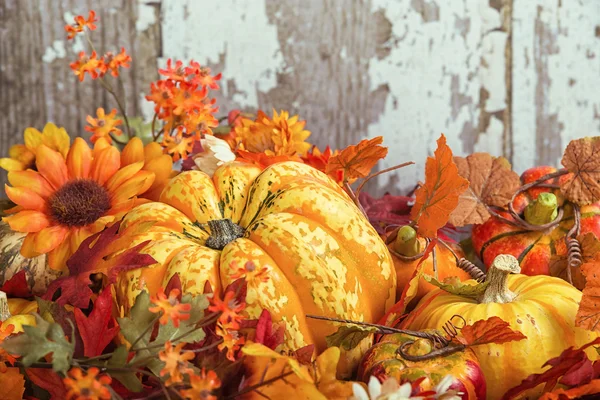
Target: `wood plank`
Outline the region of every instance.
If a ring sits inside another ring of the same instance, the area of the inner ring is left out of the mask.
[[[535,165],[559,165],[563,151],[570,140],[585,136],[596,136],[600,134],[600,40],[600,1],[556,1],[535,0],[516,3],[513,16],[513,36],[512,40],[513,54],[513,106],[514,168],[520,172]]]

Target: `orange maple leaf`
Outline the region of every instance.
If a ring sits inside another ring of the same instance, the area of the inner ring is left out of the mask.
[[[492,317],[486,320],[478,320],[472,325],[465,325],[460,331],[462,335],[455,338],[464,345],[477,345],[490,343],[494,343],[498,344],[526,339],[525,335],[518,331],[513,331],[507,322],[498,317]]]
[[[575,325],[582,328],[587,329],[591,331],[600,332],[600,274],[597,273],[600,268],[600,253],[594,259],[581,265],[580,270],[585,277],[586,281],[582,296],[576,316]]]
[[[415,192],[416,198],[415,203],[411,211],[411,217],[418,227],[417,232],[424,237],[437,237],[437,230],[443,227],[447,222],[452,211],[457,207],[460,195],[469,187],[468,181],[459,175],[457,167],[453,160],[452,150],[447,146],[444,134],[437,141],[437,148],[433,157],[427,157],[425,173],[425,183]]]
[[[578,399],[588,395],[596,394],[600,394],[600,379],[594,379],[588,383],[583,385],[567,389],[561,388],[556,389],[551,392],[545,393],[540,398],[540,400],[563,400]]]
[[[356,145],[351,145],[342,150],[340,153],[330,158],[325,171],[329,174],[338,170],[342,170],[345,181],[354,179],[367,177],[372,169],[379,160],[384,158],[388,154],[388,149],[382,146],[383,138],[381,135],[372,139],[367,139],[363,140]]]
[[[2,394],[0,398],[6,400],[19,400],[23,399],[23,395],[25,391],[25,381],[24,376],[20,373],[19,368],[8,368],[6,372],[0,374],[0,387],[2,387]]]

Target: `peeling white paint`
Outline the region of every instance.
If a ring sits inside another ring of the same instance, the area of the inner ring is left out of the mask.
[[[482,48],[482,63],[480,71],[480,78],[483,86],[487,91],[489,96],[484,105],[486,112],[492,113],[506,109],[506,96],[505,73],[506,69],[505,64],[505,50],[508,33],[501,31],[492,31],[483,37],[481,46]]]
[[[148,0],[138,0],[137,8],[138,12],[138,18],[136,21],[136,30],[139,32],[145,31],[149,27],[156,22],[155,7],[149,4]]]
[[[61,59],[66,56],[66,52],[65,45],[63,40],[55,40],[52,45],[47,47],[42,57],[42,61],[46,63],[50,63],[57,59]]]
[[[225,0],[210,2],[203,2],[202,6],[198,6],[198,2],[190,0],[164,0],[162,5],[163,13],[163,48],[164,58],[158,62],[163,66],[167,58],[180,59],[185,61],[193,59],[205,64],[210,63],[217,64],[223,56],[223,69],[217,72],[223,72],[221,88],[225,95],[244,106],[256,107],[258,104],[257,91],[266,92],[276,85],[276,72],[283,68],[284,60],[279,48],[276,27],[267,20],[265,3],[252,0]],[[234,82],[235,92],[229,92],[228,81]]]

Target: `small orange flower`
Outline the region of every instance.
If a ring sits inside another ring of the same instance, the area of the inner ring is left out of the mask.
[[[185,68],[185,72],[189,79],[188,81],[193,84],[199,85],[203,87],[207,87],[214,90],[220,89],[219,88],[217,81],[221,79],[222,74],[220,73],[215,76],[211,76],[211,72],[210,68],[206,67],[202,67],[198,62],[192,60],[190,63],[190,66]]]
[[[6,365],[7,361],[13,367],[14,363],[19,356],[14,356],[8,353],[4,348],[0,347],[0,373],[4,373],[8,370]],[[0,322],[0,344],[8,337],[14,332],[15,326],[11,324],[5,325]]]
[[[169,374],[169,378],[166,382],[166,385],[171,385],[177,383],[183,382],[183,375],[193,373],[193,370],[189,366],[189,360],[193,360],[195,356],[194,353],[189,351],[182,353],[181,351],[185,344],[182,342],[173,347],[170,341],[165,342],[165,349],[159,353],[159,359],[166,363],[159,375],[162,377]]]
[[[237,263],[230,266],[233,268],[237,268],[235,271],[230,277],[235,280],[236,279],[243,278],[247,281],[249,286],[255,286],[262,282],[267,282],[269,279],[269,268],[265,266],[264,268],[257,269],[255,264],[251,261],[247,261],[243,267],[238,266]]]
[[[178,88],[173,89],[173,98],[171,99],[172,113],[176,115],[180,115],[185,112],[188,113],[205,108],[206,104],[205,101],[207,94],[207,88],[202,88],[201,90],[197,90],[193,87],[187,84],[183,84]]]
[[[203,368],[200,375],[190,375],[190,382],[191,388],[180,391],[180,395],[187,400],[217,400],[216,396],[212,395],[213,391],[221,387],[221,382],[217,375],[213,370],[209,370],[208,372]]]
[[[306,155],[302,156],[302,160],[308,165],[310,165],[326,174],[327,166],[329,163],[330,158],[339,154],[339,150],[332,151],[328,145],[322,153],[316,146],[313,146],[310,151],[306,153]],[[343,170],[339,169],[330,173],[330,177],[340,184],[344,183],[343,182]]]
[[[104,69],[103,73],[110,71],[111,75],[115,77],[119,77],[119,68],[129,68],[130,66],[131,58],[126,52],[125,48],[121,48],[121,52],[115,55],[111,52],[108,52],[105,54],[103,63]]]
[[[177,129],[174,136],[165,135],[161,144],[171,156],[175,162],[181,159],[185,160],[192,151],[195,139],[194,137],[188,136],[183,135],[183,128]]]
[[[98,118],[94,118],[88,114],[86,120],[90,126],[86,126],[85,130],[93,133],[90,140],[93,144],[101,137],[105,138],[110,143],[112,143],[111,133],[120,136],[123,132],[116,127],[122,124],[122,120],[116,118],[117,109],[113,109],[109,114],[105,114],[105,110],[102,108],[98,108],[96,112]]]
[[[94,10],[89,10],[89,15],[87,21],[83,16],[79,15],[74,18],[76,24],[70,25],[66,25],[65,30],[68,34],[67,39],[70,40],[74,38],[77,33],[83,32],[86,26],[92,31],[98,27],[93,23],[98,21]]]
[[[111,377],[107,375],[103,375],[98,378],[99,369],[95,367],[90,367],[85,374],[80,368],[72,368],[68,373],[68,377],[64,378],[63,382],[67,390],[67,399],[86,400],[108,400],[112,398],[108,386],[112,381]]]
[[[242,118],[241,125],[235,127],[235,134],[239,149],[255,153],[264,153],[270,156],[274,155],[299,156],[305,155],[311,145],[304,141],[309,137],[311,133],[304,129],[305,121],[299,121],[298,115],[290,118],[287,111],[282,111],[279,114],[273,109],[273,118],[267,116],[263,111],[259,111],[255,121],[246,118]]]
[[[227,358],[232,361],[235,361],[235,353],[245,342],[244,338],[240,336],[238,331],[232,329],[228,329],[225,325],[224,327],[219,320],[216,327],[216,334],[222,338],[223,342],[219,344],[218,349],[222,351],[222,350],[227,349]]]
[[[205,107],[207,108],[202,108],[196,111],[189,112],[185,117],[183,124],[186,131],[189,135],[194,135],[196,139],[200,139],[202,134],[207,135],[212,135],[212,128],[217,127],[218,125],[218,121],[213,114],[218,110],[209,108],[211,107]]]
[[[225,327],[232,329],[239,329],[239,324],[243,318],[239,313],[245,309],[245,303],[239,303],[235,297],[235,293],[232,291],[227,291],[222,301],[217,293],[214,293],[210,299],[210,303],[208,310],[212,312],[220,312],[219,322]]]
[[[103,60],[97,58],[97,54],[94,50],[89,57],[88,57],[84,51],[79,52],[79,59],[76,61],[70,64],[70,67],[78,77],[80,81],[83,81],[85,77],[85,73],[88,73],[92,79],[97,79],[102,73],[104,66]]]
[[[181,304],[178,299],[180,293],[180,289],[172,289],[167,299],[163,288],[160,288],[156,295],[151,297],[151,301],[156,307],[149,307],[149,311],[155,313],[162,313],[162,314],[159,320],[160,324],[165,325],[171,320],[175,327],[179,327],[180,320],[188,320],[190,317],[189,311],[191,310],[191,304]]]
[[[183,66],[183,62],[179,60],[176,61],[175,66],[172,66],[172,60],[168,58],[167,63],[167,68],[158,70],[159,74],[166,76],[166,79],[173,80],[171,81],[185,82],[187,74],[186,70]]]

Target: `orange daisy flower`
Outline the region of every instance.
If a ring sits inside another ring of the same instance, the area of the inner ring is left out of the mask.
[[[170,154],[175,162],[181,159],[187,159],[187,156],[192,152],[195,139],[193,136],[184,135],[182,129],[177,129],[173,136],[168,135],[164,135],[162,145],[166,150],[167,153]]]
[[[98,142],[93,152],[82,138],[76,138],[65,159],[61,154],[42,144],[37,148],[36,161],[37,171],[14,171],[9,173],[8,180],[12,186],[6,186],[7,196],[20,207],[19,213],[3,218],[14,231],[27,233],[21,248],[21,254],[28,258],[48,253],[48,263],[52,269],[61,270],[65,268],[67,260],[87,237],[104,229],[107,224],[114,222],[140,202],[136,197],[150,188],[154,180],[154,173],[142,170],[143,163],[139,162],[122,168],[119,151],[103,140]]]
[[[268,155],[285,155],[289,156],[298,155],[302,156],[308,151],[311,145],[304,141],[309,137],[311,133],[304,129],[305,121],[299,121],[298,115],[290,118],[287,111],[282,111],[278,114],[274,109],[272,119],[262,111],[258,112],[257,117],[255,121],[243,118],[240,126],[236,126],[234,132],[240,149],[255,153],[264,153]]]
[[[221,382],[217,375],[214,371],[210,370],[208,372],[203,368],[200,375],[194,375],[190,376],[190,382],[191,388],[179,391],[182,397],[188,400],[215,400],[218,398],[210,393],[221,387]]]
[[[183,353],[181,351],[185,344],[182,342],[173,347],[170,341],[165,342],[165,349],[159,353],[159,359],[166,364],[160,372],[160,376],[162,377],[168,374],[169,378],[165,383],[168,385],[183,382],[183,375],[193,373],[193,370],[189,366],[189,360],[193,360],[195,356],[193,352],[187,351]]]
[[[222,301],[217,293],[214,293],[210,300],[210,304],[208,310],[212,312],[220,312],[221,314],[219,318],[220,323],[225,327],[233,329],[239,329],[239,324],[243,318],[239,313],[245,309],[245,303],[238,302],[235,298],[235,293],[232,291],[227,291]]]
[[[165,325],[170,321],[172,321],[175,327],[179,327],[180,320],[188,320],[190,317],[189,311],[191,310],[191,304],[181,304],[178,299],[180,293],[180,289],[174,289],[170,291],[168,298],[165,294],[163,288],[160,288],[156,295],[151,297],[151,301],[155,306],[149,308],[149,311],[155,313],[162,313],[162,314],[159,320],[160,324]]]
[[[221,351],[227,348],[227,358],[231,361],[235,361],[235,352],[245,343],[244,337],[241,337],[238,332],[225,326],[219,321],[216,327],[216,334],[221,337],[224,341],[217,347]]]
[[[112,382],[112,377],[105,375],[98,377],[99,369],[95,367],[90,367],[85,374],[80,368],[72,368],[68,373],[68,377],[64,378],[63,382],[67,390],[66,399],[88,400],[108,400],[112,398],[108,385]]]
[[[94,50],[89,57],[82,50],[79,54],[79,59],[76,61],[70,64],[70,67],[78,77],[80,81],[83,81],[87,72],[90,75],[91,79],[97,79],[102,73],[103,68],[104,70],[103,60],[97,58],[97,54]]]
[[[26,128],[24,132],[24,144],[18,144],[11,147],[9,151],[9,158],[0,158],[0,167],[8,171],[21,171],[35,168],[36,150],[42,143],[51,149],[59,152],[65,158],[70,146],[70,137],[64,128],[58,128],[55,124],[48,122],[41,132],[32,127]]]
[[[144,146],[142,140],[137,137],[133,137],[127,144],[121,152],[121,167],[140,162],[144,162],[143,170],[155,173],[155,178],[153,183],[147,191],[140,194],[139,197],[154,201],[159,201],[159,198],[164,188],[171,178],[178,174],[173,169],[173,161],[171,157],[163,152],[162,146],[156,142],[152,142]]]
[[[249,286],[255,286],[262,282],[267,282],[269,279],[269,268],[265,266],[264,268],[257,269],[255,264],[251,261],[247,261],[243,267],[241,267],[236,264],[231,266],[236,271],[229,277],[235,280],[236,279],[243,278],[247,281]]]
[[[117,109],[113,109],[109,114],[105,114],[105,110],[102,108],[98,108],[96,112],[98,118],[94,118],[89,114],[86,119],[89,125],[85,127],[85,130],[93,133],[90,140],[93,144],[101,137],[105,138],[109,144],[113,142],[110,133],[120,136],[123,132],[116,127],[122,124],[122,120],[116,118]]]
[[[215,76],[211,76],[211,72],[210,68],[206,67],[202,67],[197,61],[190,61],[190,66],[185,68],[185,73],[187,74],[190,83],[195,84],[215,90],[219,89],[217,82],[222,76],[221,72]]]
[[[110,71],[111,75],[115,77],[119,77],[119,68],[129,68],[130,66],[131,58],[126,52],[125,48],[121,48],[121,52],[115,55],[111,52],[106,53],[104,57],[104,73]]]

